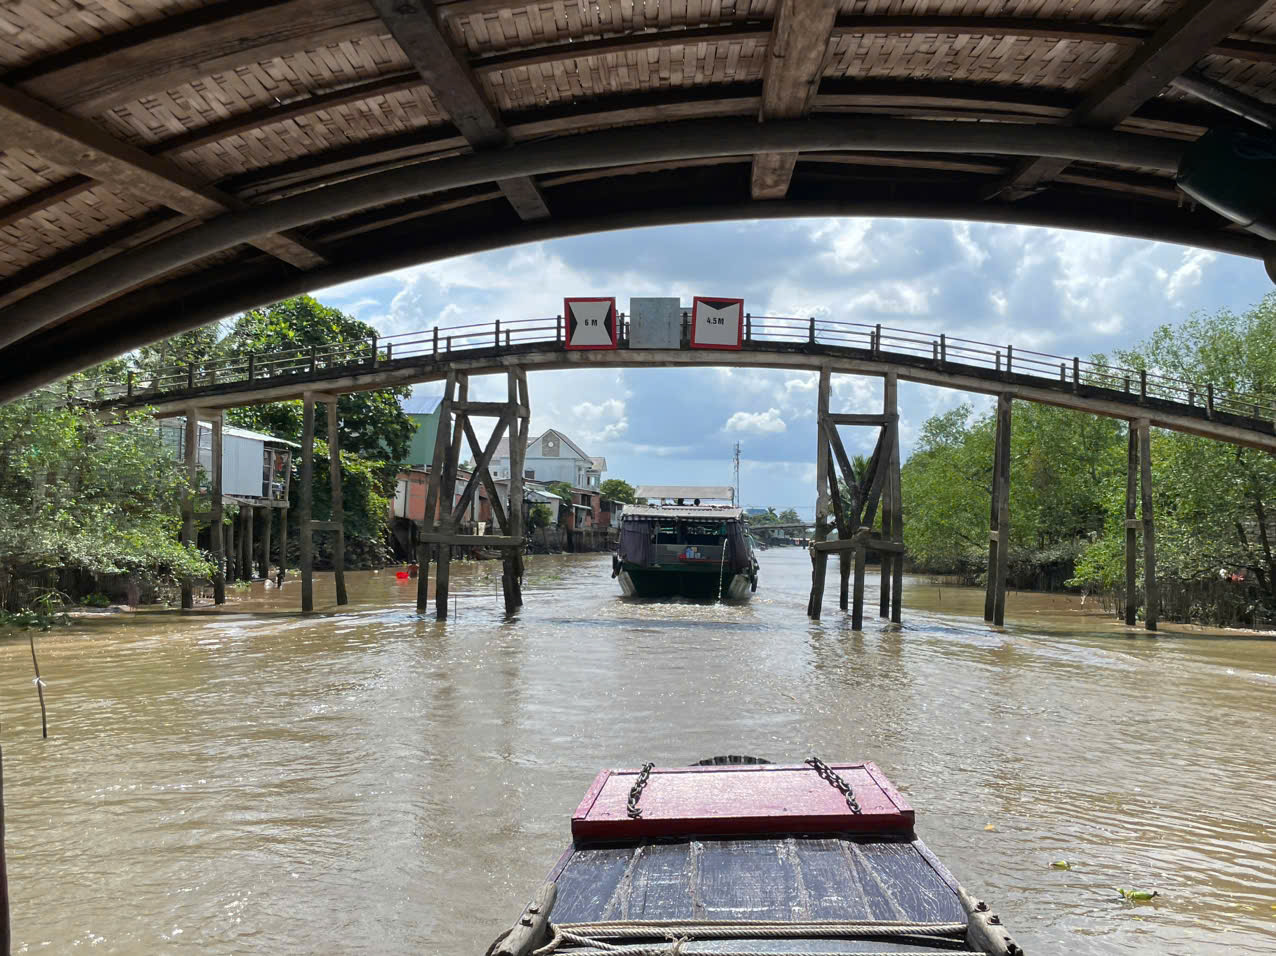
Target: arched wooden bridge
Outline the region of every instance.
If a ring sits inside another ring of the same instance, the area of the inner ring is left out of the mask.
[[[1263,163],[1247,145],[1214,173],[1212,191],[1185,192],[1184,164],[1206,137],[1242,124],[1263,154],[1276,118],[1276,0],[1048,0],[1011,7],[982,0],[867,4],[850,0],[260,0],[23,0],[0,10],[0,402],[146,343],[286,296],[417,263],[515,243],[635,226],[800,216],[917,216],[1085,229],[1188,244],[1262,260],[1276,279],[1276,224],[1261,180],[1238,198],[1216,192],[1237,182],[1238,154]]]
[[[347,392],[445,380],[451,372],[471,376],[501,373],[516,367],[527,372],[586,367],[636,368],[730,366],[776,368],[877,376],[893,373],[901,380],[991,395],[1001,395],[1123,419],[1150,419],[1151,425],[1276,452],[1276,406],[1271,398],[1214,387],[1209,382],[1187,382],[1161,374],[937,333],[826,319],[748,315],[741,350],[667,349],[629,349],[622,312],[619,346],[616,350],[565,350],[561,316],[462,324],[318,348],[275,352],[135,372],[106,386],[94,399],[117,406],[152,406],[158,414],[180,414],[193,403],[202,408],[226,408],[301,398],[306,391]]]
[[[448,568],[452,546],[485,546],[505,549],[505,605],[511,611],[521,604],[522,476],[531,407],[526,372],[552,369],[735,366],[818,371],[817,495],[810,617],[821,614],[827,555],[841,555],[841,606],[852,606],[853,627],[862,626],[865,552],[882,555],[881,614],[899,622],[903,553],[903,513],[899,478],[898,381],[909,381],[997,396],[997,426],[986,617],[999,625],[1003,621],[1009,524],[1010,412],[1014,398],[1130,421],[1127,523],[1127,623],[1135,623],[1137,532],[1143,536],[1145,623],[1156,627],[1155,540],[1151,499],[1150,428],[1159,427],[1276,453],[1276,411],[1270,398],[1177,379],[1152,370],[1127,368],[934,333],[823,319],[747,315],[740,350],[691,348],[685,312],[681,346],[667,349],[629,348],[625,315],[619,315],[617,349],[565,349],[562,317],[484,322],[314,348],[244,356],[136,372],[78,398],[110,407],[152,407],[157,414],[213,419],[216,443],[224,408],[298,398],[304,402],[302,537],[303,610],[311,610],[311,531],[343,532],[337,445],[331,441],[334,513],[330,522],[310,520],[315,403],[327,404],[330,436],[336,434],[336,397],[342,393],[433,381],[445,383],[426,507],[427,522],[439,515],[418,543],[418,607],[426,607],[431,546],[438,546],[437,614],[446,617]],[[884,378],[884,405],[881,414],[839,414],[830,410],[830,381],[835,372]],[[456,534],[457,524],[480,484],[486,486],[502,535],[475,537]],[[841,426],[877,427],[877,444],[865,473],[856,474],[838,433]],[[497,444],[508,431],[512,466],[507,513],[488,468]],[[507,402],[469,401],[468,379],[495,373],[508,378]],[[476,467],[456,507],[449,510],[444,490],[455,486],[463,442],[468,442]],[[489,440],[480,445],[469,419],[480,415],[497,419]],[[220,550],[220,491],[214,474],[213,548]],[[345,603],[340,541],[335,549],[338,603]],[[194,540],[193,504],[187,501],[185,540]],[[187,467],[196,470],[197,448],[188,436]],[[832,517],[838,530],[838,540],[827,540]],[[854,559],[854,597],[850,597],[851,555]],[[849,504],[838,489],[852,489]]]

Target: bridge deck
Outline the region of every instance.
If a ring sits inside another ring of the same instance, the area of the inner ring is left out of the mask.
[[[558,337],[562,332],[556,319],[483,323],[339,345],[321,351],[295,350],[132,374],[97,397],[105,404],[128,407],[151,406],[160,415],[179,414],[191,406],[214,409],[295,399],[307,391],[350,392],[444,380],[451,371],[483,376],[518,367],[527,371],[579,368],[759,367],[883,376],[893,371],[901,380],[1052,405],[1127,420],[1147,419],[1154,426],[1276,452],[1276,410],[1268,400],[1148,372],[934,334],[822,320],[750,316],[745,346],[739,350],[631,349],[623,336],[617,350],[566,350]]]

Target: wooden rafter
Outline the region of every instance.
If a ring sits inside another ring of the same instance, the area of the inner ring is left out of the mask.
[[[207,187],[176,165],[114,139],[90,122],[62,114],[20,91],[0,87],[0,142],[22,143],[24,147],[52,162],[97,182],[115,187],[143,199],[154,201],[178,212],[198,218],[211,218],[229,210],[247,208],[241,201],[214,188]],[[325,257],[299,239],[279,233],[253,241],[258,248],[299,268],[308,269],[326,263]]]
[[[164,89],[172,89],[201,78],[295,52],[373,35],[383,30],[366,0],[288,0],[266,4],[249,0],[229,0],[130,30],[9,76],[5,80],[50,103],[72,105],[76,115],[90,116]]]
[[[1175,78],[1188,70],[1231,32],[1265,4],[1268,0],[1190,0],[1180,8],[1117,70],[1105,76],[1070,114],[1069,121],[1073,126],[1112,127],[1133,114],[1141,105],[1155,96]],[[1014,200],[1030,195],[1043,183],[1053,179],[1069,165],[1068,161],[1050,158],[1037,158],[1024,161],[992,191],[992,195]]]
[[[796,118],[805,115],[815,96],[827,56],[837,6],[835,0],[780,0],[772,31],[764,72],[762,102],[759,118],[764,121]],[[751,192],[754,199],[781,199],[786,195],[797,158],[796,152],[766,153],[755,154],[751,179]]]
[[[432,0],[371,0],[373,6],[396,41],[420,73],[436,99],[464,138],[476,149],[500,148],[510,142],[509,134],[496,110],[488,101],[474,73],[468,64],[454,49],[441,29]],[[530,176],[501,181],[498,185],[520,217],[526,221],[548,218],[550,213],[543,196]]]

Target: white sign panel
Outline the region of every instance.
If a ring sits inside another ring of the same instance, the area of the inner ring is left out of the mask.
[[[691,337],[691,347],[696,348],[740,349],[742,345],[743,299],[698,297],[693,298]]]
[[[570,349],[616,349],[617,328],[615,298],[564,298],[564,317],[566,325],[566,335],[565,348]]]

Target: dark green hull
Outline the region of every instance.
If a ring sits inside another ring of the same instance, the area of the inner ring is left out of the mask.
[[[738,599],[747,597],[751,591],[749,579],[742,574],[705,565],[661,565],[645,567],[623,562],[618,576],[623,590],[627,596],[646,597],[681,597],[708,599],[727,597]]]

